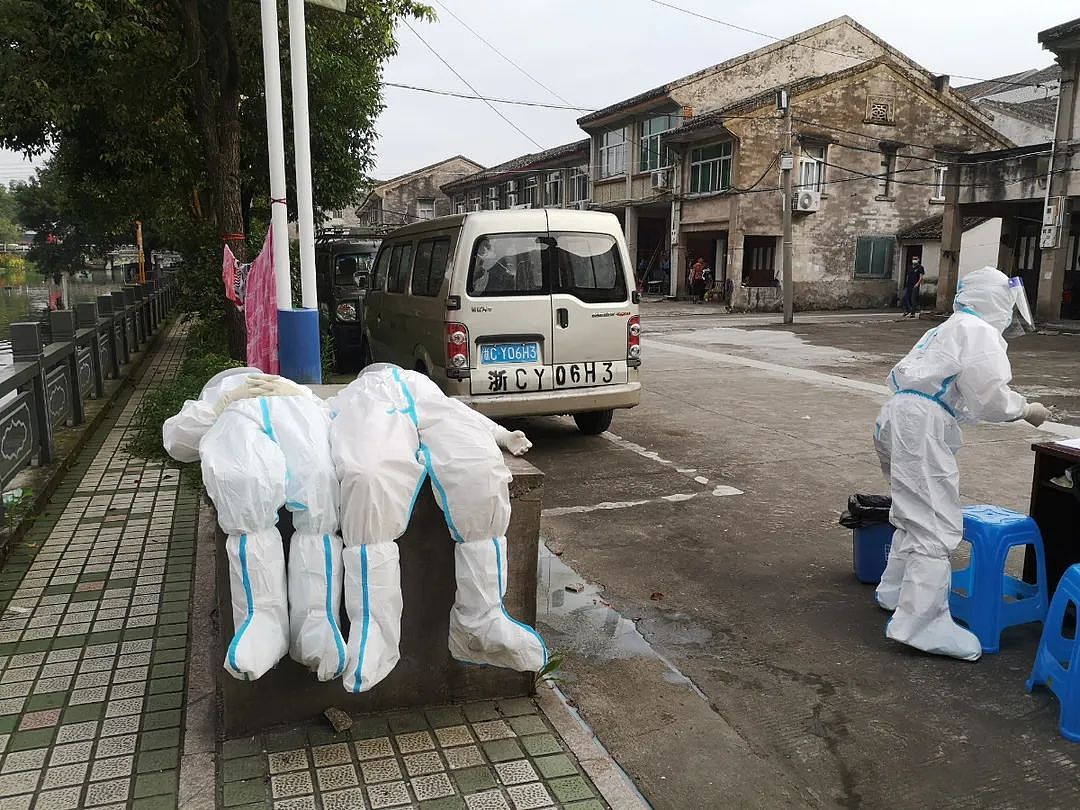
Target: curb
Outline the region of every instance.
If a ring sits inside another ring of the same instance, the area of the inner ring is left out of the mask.
[[[613,810],[651,810],[651,806],[638,790],[626,773],[611,756],[579,713],[569,705],[565,697],[555,684],[539,686],[536,699],[542,711],[579,762],[603,798]]]

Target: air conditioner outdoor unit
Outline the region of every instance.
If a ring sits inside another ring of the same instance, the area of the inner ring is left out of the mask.
[[[821,193],[816,191],[811,191],[803,190],[796,193],[793,203],[793,210],[800,212],[816,212],[820,209],[821,203]]]
[[[574,203],[574,207],[578,210],[588,210],[589,204],[589,200],[579,200]]]
[[[509,206],[513,210],[517,210],[532,209],[532,203],[524,203],[516,205]]]
[[[666,169],[661,169],[652,172],[651,179],[653,188],[658,189],[667,189],[670,187],[669,178],[669,171]]]

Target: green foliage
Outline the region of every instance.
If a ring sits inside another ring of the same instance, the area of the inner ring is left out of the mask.
[[[186,253],[220,246],[222,233],[264,233],[252,226],[251,217],[268,212],[268,174],[259,3],[239,0],[1,0],[0,19],[5,47],[0,48],[0,145],[32,154],[53,150],[49,166],[26,199],[27,217],[41,236],[35,259],[45,272],[68,268],[83,251],[132,241],[133,220],[142,220],[147,250],[165,245]],[[396,52],[394,25],[401,17],[432,19],[432,9],[411,0],[351,0],[347,16],[318,6],[306,9],[315,209],[338,209],[355,200],[373,158],[374,121],[381,111],[381,64]],[[287,63],[286,8],[279,2],[283,65]],[[287,99],[285,144],[292,146]],[[62,240],[62,246],[44,243],[50,233]],[[295,200],[290,169],[288,199]]]
[[[0,253],[0,285],[5,286],[21,286],[26,283],[27,267],[27,262],[22,256]]]
[[[134,416],[133,424],[134,434],[127,447],[127,451],[141,458],[176,464],[165,452],[162,443],[162,426],[167,419],[180,411],[185,401],[198,398],[206,382],[220,371],[241,365],[229,356],[208,350],[220,347],[214,331],[195,323],[189,333],[185,351],[185,358],[175,378],[161,382],[147,391]],[[191,471],[193,475],[198,476],[198,467],[193,465]],[[206,344],[200,342],[208,337],[211,341]]]
[[[564,680],[560,673],[563,669],[565,664],[566,658],[565,654],[558,650],[549,652],[548,659],[545,665],[536,675],[534,685],[536,688],[545,682],[558,683]]]
[[[18,204],[14,192],[14,184],[11,190],[0,185],[0,244],[7,244],[16,243],[22,235],[22,229],[19,225],[17,220]]]

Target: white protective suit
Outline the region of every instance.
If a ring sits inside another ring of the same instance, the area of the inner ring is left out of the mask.
[[[350,620],[344,687],[351,692],[367,691],[385,678],[398,662],[402,603],[398,547],[394,541],[404,533],[426,477],[430,477],[433,492],[444,513],[455,548],[457,595],[450,617],[449,650],[459,660],[537,672],[548,660],[545,646],[537,631],[510,617],[503,604],[507,573],[506,532],[511,514],[508,487],[511,477],[498,446],[520,453],[530,446],[522,433],[508,431],[457,400],[447,397],[427,376],[386,364],[369,366],[330,403],[336,414],[331,429],[334,460],[341,486],[345,606]]]
[[[1011,324],[1017,292],[1003,273],[989,266],[966,274],[959,285],[951,318],[926,333],[888,376],[894,394],[881,409],[875,428],[875,446],[893,498],[890,519],[895,531],[888,562],[876,593],[879,604],[894,613],[886,628],[887,637],[928,652],[974,661],[982,654],[977,636],[953,622],[949,609],[951,582],[950,555],[962,540],[963,522],[956,454],[961,445],[960,422],[1006,422],[1028,417],[1030,407],[1024,397],[1010,389],[1011,370],[1002,333]]]
[[[315,671],[321,681],[341,675],[345,665],[345,645],[338,621],[342,589],[341,540],[338,534],[338,487],[330,451],[330,409],[307,388],[261,374],[257,368],[238,368],[219,373],[205,385],[199,400],[189,401],[162,426],[165,450],[179,462],[201,461],[204,484],[216,507],[221,528],[227,535],[234,634],[223,666],[238,679],[258,679],[289,651],[293,659]],[[282,539],[276,526],[281,506],[292,512],[295,530],[290,546],[287,578]],[[268,390],[278,396],[257,395]]]

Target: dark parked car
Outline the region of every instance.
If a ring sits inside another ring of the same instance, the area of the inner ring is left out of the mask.
[[[339,373],[357,371],[362,367],[363,301],[370,284],[371,270],[381,240],[344,229],[328,229],[321,232],[316,240],[316,269],[321,331],[331,336],[334,370]]]

